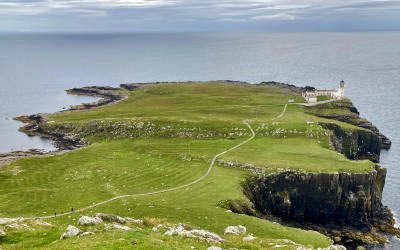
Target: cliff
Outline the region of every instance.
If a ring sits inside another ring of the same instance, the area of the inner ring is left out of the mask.
[[[379,146],[378,152],[382,149],[390,149],[391,145],[391,141],[387,137],[381,133],[377,127],[367,120],[361,117],[357,109],[349,99],[343,99],[343,100],[327,103],[309,107],[306,107],[306,112],[314,115],[320,117],[337,120],[343,122],[362,128],[358,131],[367,130],[371,132],[367,137],[376,137],[372,140],[378,142]],[[362,156],[363,152],[362,151],[358,153],[358,157]],[[377,155],[379,161],[379,153],[375,152],[371,152]],[[349,157],[352,159],[359,159],[355,158]],[[373,160],[375,156],[371,159]]]
[[[374,171],[367,173],[359,173],[355,174],[345,173],[305,173],[288,171],[261,177],[252,178],[244,186],[244,191],[258,210],[265,214],[272,214],[280,217],[286,220],[292,220],[300,222],[311,222],[321,224],[333,223],[343,226],[353,226],[359,228],[370,228],[374,225],[383,221],[390,221],[388,209],[382,205],[382,193],[385,181],[386,170],[377,166]]]
[[[379,162],[380,154],[382,147],[382,141],[379,136],[375,133],[369,130],[363,129],[351,130],[347,130],[340,126],[334,123],[320,123],[321,126],[331,131],[330,139],[330,143],[333,148],[337,151],[343,154],[350,159],[357,160],[364,159],[368,159],[374,162]]]
[[[306,228],[317,230],[333,238],[336,243],[345,245],[350,248],[354,248],[360,245],[385,243],[387,239],[379,232],[395,234],[399,235],[399,230],[393,227],[395,222],[389,209],[382,205],[382,193],[385,181],[386,170],[377,166],[374,171],[367,173],[352,174],[346,173],[305,173],[288,171],[260,177],[252,177],[243,184],[244,193],[254,205],[256,212],[264,215],[277,217],[286,222],[295,222]]]

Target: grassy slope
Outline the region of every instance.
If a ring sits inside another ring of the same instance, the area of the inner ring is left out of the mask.
[[[55,156],[20,160],[0,170],[0,216],[26,216],[58,213],[85,206],[117,195],[147,192],[182,185],[201,176],[207,170],[209,162],[214,155],[242,141],[247,135],[233,139],[214,138],[206,140],[186,138],[164,138],[152,137],[140,139],[111,139],[102,135],[89,138],[93,144],[86,148]],[[68,123],[72,124],[83,123],[96,119],[110,119],[118,121],[141,118],[155,121],[162,120],[180,124],[184,121],[194,122],[199,126],[218,128],[230,124],[236,127],[243,127],[242,120],[250,119],[253,127],[258,128],[259,135],[254,141],[224,156],[224,159],[250,162],[273,171],[283,168],[291,168],[308,171],[328,172],[335,171],[363,172],[371,170],[372,164],[367,161],[357,162],[348,160],[327,148],[327,137],[310,138],[306,131],[319,130],[306,122],[323,120],[305,113],[302,107],[289,105],[285,116],[271,123],[271,119],[281,113],[288,98],[297,98],[284,90],[265,86],[238,86],[223,84],[167,84],[147,87],[141,90],[130,92],[131,97],[117,104],[91,110],[56,114],[48,117],[57,124]],[[286,238],[297,243],[316,247],[329,245],[329,240],[320,234],[287,227],[252,217],[229,213],[215,206],[220,200],[244,198],[240,188],[240,183],[248,173],[240,170],[216,167],[207,179],[187,189],[148,197],[130,198],[103,205],[85,214],[98,211],[142,218],[154,217],[174,223],[182,222],[213,231],[220,234],[227,225],[243,224],[260,239],[253,243],[254,248],[265,247],[279,239]],[[120,233],[99,233],[91,237],[64,241],[56,241],[63,229],[79,215],[50,220],[56,226],[45,234],[27,232],[21,235],[18,231],[7,237],[2,247],[39,246],[57,248],[68,248],[73,241],[77,247],[95,248],[100,244],[105,248],[132,247],[131,240],[138,240],[143,248],[154,248],[152,239],[163,236],[155,235],[145,228],[139,233],[124,234],[128,241],[119,241]],[[177,238],[164,240],[163,246],[167,249],[188,244],[206,247],[205,243]],[[280,136],[263,134],[263,126],[271,126],[276,130],[280,128],[293,132]],[[228,244],[239,244],[237,239],[232,239]]]

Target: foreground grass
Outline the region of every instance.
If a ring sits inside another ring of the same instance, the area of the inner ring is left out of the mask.
[[[206,170],[212,156],[227,148],[240,142],[240,140],[222,140],[153,139],[155,140],[121,140],[94,144],[86,148],[61,155],[21,160],[1,170],[1,217],[40,215],[58,213],[74,208],[83,207],[95,202],[101,201],[117,195],[139,193],[162,189],[187,183],[203,174]],[[326,246],[330,244],[329,240],[320,234],[284,226],[250,216],[228,213],[222,208],[217,207],[218,202],[225,199],[244,199],[239,183],[249,174],[241,170],[216,167],[212,173],[206,180],[186,189],[168,193],[145,197],[128,198],[97,207],[85,213],[106,212],[139,218],[151,217],[164,219],[172,223],[183,223],[213,231],[222,235],[225,226],[242,224],[263,241],[259,243],[253,243],[255,248],[260,248],[262,244],[281,239],[288,239],[298,244],[316,246]],[[20,237],[11,235],[4,246],[18,246],[33,244],[42,244],[45,248],[49,242],[52,248],[62,248],[68,246],[67,241],[56,241],[66,225],[75,223],[79,215],[48,220],[58,226],[48,236],[30,232]],[[104,233],[105,237],[97,236],[96,244],[91,241],[91,237],[73,240],[80,246],[94,247],[99,242],[108,242],[111,237],[121,237]],[[131,244],[129,240],[124,243],[119,241],[105,244],[112,248],[120,244]],[[150,241],[143,239],[143,248],[147,247]],[[171,240],[171,244],[180,244]],[[135,233],[129,237],[136,238]],[[194,244],[189,240],[189,244]]]

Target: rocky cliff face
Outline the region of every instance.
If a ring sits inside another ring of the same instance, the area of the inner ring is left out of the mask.
[[[382,193],[385,181],[386,170],[377,166],[375,170],[367,173],[306,173],[289,171],[263,176],[254,176],[247,180],[243,185],[244,192],[254,206],[255,211],[249,214],[272,219],[277,218],[292,225],[319,231],[333,239],[335,243],[344,245],[350,249],[355,249],[359,246],[383,244],[387,242],[387,238],[384,234],[400,235],[400,230],[394,227],[395,222],[391,211],[386,207],[382,205]]]
[[[325,224],[332,223],[345,226],[353,226],[359,228],[369,228],[375,224],[380,222],[390,220],[388,217],[388,209],[382,205],[382,193],[386,174],[386,170],[377,166],[375,170],[368,173],[351,174],[347,173],[304,173],[288,171],[261,177],[254,177],[244,184],[244,189],[245,193],[254,204],[257,210],[264,214],[271,214],[279,217],[285,220],[290,220],[303,223],[308,222],[320,224]]]
[[[384,135],[380,132],[378,128],[374,126],[371,122],[361,117],[360,116],[358,111],[351,101],[347,99],[342,100],[318,105],[317,106],[307,107],[306,110],[309,113],[320,117],[337,120],[343,122],[348,123],[361,128],[360,131],[368,130],[374,135],[369,135],[366,137],[375,137],[374,140],[379,141],[380,146],[378,152],[382,149],[390,149],[391,145],[391,141]],[[359,155],[363,154],[360,151]],[[339,109],[342,112],[338,112]],[[330,112],[324,112],[328,110]]]
[[[369,159],[374,162],[379,162],[380,154],[382,147],[382,141],[379,136],[379,135],[369,130],[360,129],[348,131],[341,127],[333,123],[320,123],[321,126],[331,131],[330,142],[332,147],[337,151],[343,154],[350,159]]]

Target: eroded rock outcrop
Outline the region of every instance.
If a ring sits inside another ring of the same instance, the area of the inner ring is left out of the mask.
[[[384,243],[387,239],[378,232],[386,232],[398,234],[399,230],[395,228],[393,216],[389,209],[382,204],[382,193],[385,181],[386,169],[376,166],[375,170],[365,173],[309,173],[289,171],[263,176],[254,176],[243,184],[243,191],[262,215],[277,217],[286,222],[295,222],[306,227],[320,231],[330,236],[339,238],[336,243],[349,245],[378,244]]]
[[[379,162],[380,154],[382,147],[382,141],[379,136],[379,135],[369,130],[364,129],[352,130],[347,130],[336,124],[332,123],[320,123],[321,126],[331,131],[332,133],[330,139],[331,146],[337,151],[343,154],[350,159],[368,159],[374,162]]]
[[[374,140],[378,141],[379,145],[379,151],[382,149],[390,149],[391,145],[391,141],[386,136],[381,133],[377,127],[367,120],[361,117],[357,109],[349,99],[343,99],[343,100],[321,104],[314,106],[305,108],[307,112],[316,116],[331,119],[337,120],[343,122],[362,128],[356,131],[363,134],[362,131],[369,130],[368,137],[374,137]],[[359,153],[362,155],[363,151]],[[369,157],[368,153],[366,156]],[[379,153],[378,158],[379,160]]]
[[[92,86],[87,87],[67,89],[67,93],[73,95],[78,95],[98,97],[100,98],[99,100],[91,103],[85,103],[78,105],[70,107],[69,110],[75,110],[90,109],[96,107],[101,106],[121,100],[127,97],[127,94],[119,88],[110,87]]]
[[[382,193],[386,174],[386,170],[376,166],[376,170],[366,173],[305,173],[290,171],[270,175],[262,177],[254,177],[244,185],[245,192],[258,210],[265,214],[271,214],[276,215],[284,219],[293,220],[301,222],[312,222],[324,224],[331,223],[335,223],[341,225],[349,225],[359,227],[369,227],[377,223],[387,219],[388,209],[382,205]]]

